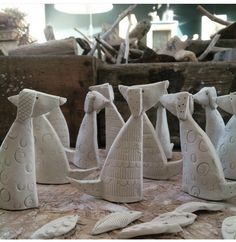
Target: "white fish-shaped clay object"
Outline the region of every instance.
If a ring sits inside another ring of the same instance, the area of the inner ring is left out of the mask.
[[[236,216],[230,216],[232,217],[228,217],[223,221],[221,230],[223,238],[226,239],[236,239]]]
[[[216,211],[220,211],[225,209],[227,207],[223,204],[218,203],[200,202],[193,202],[195,201],[191,202],[185,203],[179,206],[175,209],[175,211],[180,212],[187,212],[192,213],[196,211],[203,210]]]
[[[46,224],[33,233],[33,234],[31,237],[31,239],[51,239],[65,234],[69,232],[73,229],[74,229],[79,218],[79,216],[77,215],[71,215],[67,216],[61,217]]]
[[[112,213],[98,221],[95,225],[91,233],[91,234],[95,235],[103,233],[117,229],[123,228],[125,227],[132,222],[138,219],[142,216],[142,212],[136,211],[125,211],[123,212],[118,212]]]

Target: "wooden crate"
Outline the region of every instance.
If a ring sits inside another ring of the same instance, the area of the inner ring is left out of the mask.
[[[217,90],[218,95],[223,95],[236,90],[236,84],[235,80],[236,76],[236,63],[216,62],[207,62],[191,63],[160,63],[132,64],[110,65],[102,64],[98,66],[97,77],[97,84],[108,82],[113,85],[115,94],[115,102],[121,114],[126,120],[130,114],[127,104],[117,89],[119,84],[128,85],[151,83],[166,80],[170,80],[169,93],[173,93],[181,91],[187,91],[191,93],[195,93],[205,86],[215,86]],[[168,113],[168,119],[172,141],[177,145],[179,145],[179,123],[176,117]],[[194,117],[201,126],[205,127],[205,119],[203,110],[199,105],[195,105]],[[105,142],[104,137],[104,114],[102,111],[98,120],[99,124],[99,139],[101,146],[103,146]],[[154,108],[147,113],[154,125],[157,117]],[[229,117],[226,113],[222,112],[222,113],[226,121]]]
[[[95,84],[96,76],[96,69],[97,61],[94,57],[80,56],[24,56],[20,57],[0,57],[0,136],[0,140],[3,140],[16,115],[16,109],[7,99],[8,96],[14,95],[24,88],[28,88],[68,98],[67,99],[67,103],[62,106],[62,110],[67,120],[71,137],[71,145],[75,144],[77,133],[84,114],[83,105],[86,94],[89,86]]]

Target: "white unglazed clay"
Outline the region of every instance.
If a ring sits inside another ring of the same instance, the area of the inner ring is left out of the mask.
[[[180,93],[164,95],[161,99],[162,104],[172,113],[178,117],[180,124],[180,132],[181,150],[183,158],[183,166],[182,189],[191,195],[197,197],[210,200],[221,200],[230,198],[236,195],[236,182],[227,182],[224,177],[222,166],[216,151],[212,143],[206,134],[192,118],[193,106],[193,99],[192,95],[186,92],[180,92]]]
[[[8,98],[11,100],[15,100],[17,107],[17,116],[6,136],[0,148],[0,208],[11,210],[19,210],[37,207],[38,205],[38,200],[36,184],[35,167],[35,160],[34,143],[32,123],[31,118],[39,116],[50,111],[57,106],[58,106],[61,100],[59,97],[43,93],[28,89],[23,89],[18,95]]]
[[[100,197],[106,200],[114,202],[124,202],[122,203],[136,202],[142,200],[143,196],[143,178],[142,174],[143,160],[143,117],[142,119],[143,102],[142,93],[140,88],[129,88],[121,91],[121,92],[127,101],[131,112],[131,116],[122,128],[113,143],[109,151],[100,175],[98,180],[81,181],[70,178],[70,182],[81,191],[85,192],[91,195]]]
[[[69,232],[73,229],[74,229],[77,223],[79,216],[77,215],[71,215],[69,216],[65,216],[52,221],[46,224],[40,228],[32,234],[31,239],[51,239],[65,234]]]
[[[164,180],[168,179],[172,177],[181,173],[182,169],[182,160],[175,161],[171,162],[168,162],[164,152],[163,148],[159,139],[156,134],[155,130],[151,122],[144,111],[143,120],[143,176],[146,178]],[[167,80],[162,82],[154,83],[155,84],[137,85],[131,87],[134,88],[141,88],[142,90],[143,99],[145,100],[144,105],[145,112],[158,103],[162,95],[166,94],[169,83]],[[122,86],[123,89],[129,87],[125,86]]]
[[[236,158],[235,160],[236,154],[236,92],[235,92],[228,95],[221,96],[217,98],[217,103],[221,109],[222,108],[225,111],[233,115],[226,125],[224,134],[222,138],[220,140],[219,146],[217,151],[222,164],[224,173],[226,178],[234,180],[236,180]]]
[[[224,134],[225,126],[225,124],[221,115],[217,109],[217,106],[216,101],[217,95],[215,87],[203,87],[199,92],[194,95],[193,94],[194,100],[194,101],[202,106],[205,110],[206,120],[206,124],[205,131],[208,136],[216,149],[218,148],[219,143],[221,139]]]
[[[175,211],[180,212],[187,212],[192,213],[196,211],[202,210],[215,211],[221,211],[225,209],[226,208],[224,204],[215,203],[203,202],[188,202],[178,206],[175,210]]]
[[[236,239],[236,216],[230,216],[232,217],[228,217],[223,221],[221,230],[223,238],[225,239],[229,239],[231,240]]]
[[[78,167],[85,169],[99,166],[101,164],[98,152],[97,133],[97,120],[96,116],[98,111],[99,111],[108,105],[111,102],[103,96],[103,95],[96,91],[92,91],[87,94],[85,101],[84,108],[85,114],[80,127],[76,143],[76,149],[74,157],[74,164]]]
[[[68,126],[64,116],[60,108],[61,107],[57,107],[47,114],[46,113],[46,118],[48,119],[58,135],[63,146],[67,148],[70,148],[70,138]]]
[[[160,141],[167,159],[171,159],[173,154],[172,152],[174,145],[170,140],[170,135],[168,123],[167,118],[166,110],[159,102],[157,105],[157,116],[155,129],[157,136],[158,137]]]
[[[107,98],[110,102],[105,108],[105,125],[106,145],[106,153],[108,153],[113,142],[120,130],[123,126],[125,122],[124,121],[122,117],[114,103],[114,92],[112,87],[109,83],[93,86],[91,86],[88,88],[92,91],[97,91]]]
[[[142,216],[142,212],[134,211],[126,211],[122,212],[118,212],[112,213],[106,216],[97,222],[94,227],[91,233],[92,235],[96,235],[110,231],[117,229],[123,228],[125,227],[132,222],[138,219]]]

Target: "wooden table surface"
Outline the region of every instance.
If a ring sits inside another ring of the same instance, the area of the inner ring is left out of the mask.
[[[135,210],[143,212],[143,216],[132,224],[137,224],[143,222],[148,222],[160,214],[174,210],[178,206],[186,202],[193,201],[201,201],[181,191],[181,176],[178,176],[168,181],[161,181],[144,179],[144,197],[142,201],[136,203],[126,204],[117,204],[95,198],[86,194],[81,193],[69,184],[63,185],[38,185],[39,204],[39,208],[20,211],[10,211],[0,210],[0,239],[28,239],[35,230],[54,219],[67,215],[78,214],[80,217],[75,229],[65,235],[58,238],[62,239],[114,239],[118,238],[119,229],[114,231],[95,236],[92,236],[90,233],[93,227],[98,220],[112,212],[123,211],[129,209]],[[143,236],[137,238],[184,239],[221,239],[221,224],[226,217],[236,215],[236,197],[224,202],[227,206],[227,210],[214,212],[201,211],[197,213],[198,217],[193,224],[183,228],[183,232],[175,234],[170,234]],[[179,153],[174,154],[175,159],[181,157]],[[94,177],[99,174],[93,174]]]

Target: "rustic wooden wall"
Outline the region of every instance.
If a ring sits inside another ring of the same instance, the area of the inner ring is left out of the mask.
[[[71,138],[71,144],[74,145],[76,140],[77,133],[84,113],[83,108],[83,103],[89,86],[95,84],[96,76],[96,59],[92,57],[66,56],[24,56],[22,57],[0,57],[0,141],[4,138],[13,121],[16,114],[16,109],[7,99],[8,96],[14,95],[24,88],[28,88],[56,95],[62,96],[67,98],[67,103],[62,106],[62,110],[68,122]]]
[[[152,63],[144,64],[137,64],[105,65],[99,65],[97,75],[97,83],[101,84],[102,83],[108,82],[113,85],[115,94],[115,103],[124,118],[127,119],[130,113],[127,105],[123,98],[119,92],[117,87],[119,84],[128,85],[151,83],[166,80],[170,80],[169,93],[173,93],[181,91],[188,91],[191,93],[195,93],[203,87],[206,86],[215,86],[219,95],[228,94],[230,90],[235,92],[236,88],[236,63],[227,63],[202,62],[198,63],[172,63],[150,64]],[[170,130],[173,142],[174,141],[177,145],[179,141],[179,124],[177,118],[168,113],[168,117]],[[199,124],[204,127],[204,122],[205,120],[203,111],[199,105],[195,105],[195,111],[194,116]],[[104,145],[104,114],[101,112],[99,120],[99,130],[100,143]],[[155,124],[156,116],[155,110],[150,110],[148,114],[153,124]],[[226,121],[229,116],[222,112],[223,115]]]

